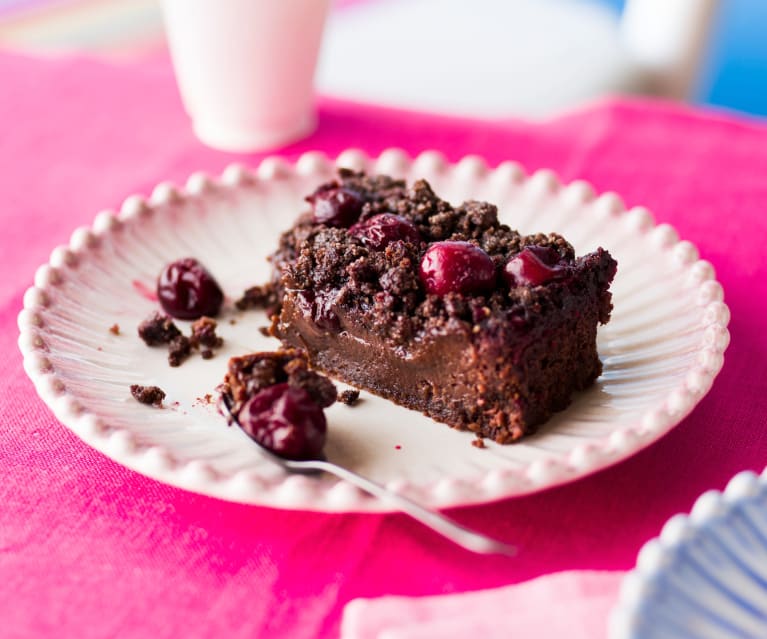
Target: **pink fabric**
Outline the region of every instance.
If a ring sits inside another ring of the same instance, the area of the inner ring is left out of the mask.
[[[614,602],[624,573],[615,571],[569,571],[543,576],[521,584],[474,592],[414,598],[395,596],[353,600],[344,608],[340,639],[465,639],[469,638],[504,639],[511,637],[533,637],[540,639],[602,639],[606,633],[605,621]],[[552,602],[556,602],[556,614],[552,614]]]
[[[651,102],[610,101],[542,125],[459,121],[323,101],[318,132],[284,151],[289,158],[315,147],[331,154],[353,145],[375,153],[392,144],[413,152],[435,147],[455,159],[466,153],[481,153],[493,164],[511,157],[530,170],[550,166],[566,180],[585,178],[599,190],[617,190],[629,205],[648,205],[660,221],[671,223],[715,265],[732,311],[732,342],[714,388],[689,418],[662,440],[624,463],[575,483],[532,496],[452,512],[458,520],[521,546],[517,559],[472,556],[402,516],[313,514],[231,504],[165,486],[124,469],[82,443],[56,420],[35,395],[16,347],[16,316],[35,269],[79,225],[90,224],[97,210],[116,206],[133,191],[146,193],[161,179],[181,181],[195,169],[217,172],[234,159],[255,163],[259,157],[236,157],[203,148],[192,136],[166,63],[117,68],[86,61],[42,62],[0,54],[0,194],[0,261],[0,508],[0,634],[11,637],[256,637],[331,638],[338,634],[341,608],[353,598],[387,595],[427,595],[493,588],[567,569],[629,569],[640,547],[671,514],[689,509],[696,495],[709,488],[720,488],[740,469],[762,470],[767,460],[766,332],[767,290],[764,279],[767,188],[767,128],[758,123]]]

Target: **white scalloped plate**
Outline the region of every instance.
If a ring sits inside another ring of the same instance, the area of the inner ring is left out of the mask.
[[[750,471],[741,472],[729,482],[724,492],[708,491],[699,497],[689,515],[676,515],[665,524],[659,537],[648,541],[640,551],[635,569],[624,577],[618,603],[610,615],[609,632],[610,639],[720,639],[724,638],[761,639],[767,636],[767,469],[760,477]]]
[[[290,508],[335,511],[386,510],[385,506],[336,479],[288,476],[263,458],[238,429],[229,429],[204,398],[222,380],[228,356],[278,345],[256,330],[266,323],[263,314],[226,312],[220,323],[226,346],[212,361],[194,357],[175,370],[167,365],[164,349],[149,349],[136,337],[136,325],[156,307],[134,283],[153,289],[156,275],[166,262],[187,255],[198,257],[221,282],[229,299],[237,298],[246,287],[269,278],[265,256],[273,250],[277,236],[305,206],[302,196],[333,175],[335,165],[316,152],[302,156],[294,167],[277,158],[266,159],[254,173],[233,165],[217,180],[194,174],[183,189],[161,183],[149,199],[129,197],[118,214],[102,212],[90,228],[76,229],[69,246],[55,249],[26,295],[19,321],[25,368],[41,396],[60,420],[86,442],[128,467],[169,484],[230,500]],[[710,263],[698,260],[697,250],[666,225],[655,226],[651,215],[642,207],[626,211],[616,194],[596,195],[584,181],[562,186],[549,170],[526,177],[517,164],[506,162],[491,171],[480,158],[468,157],[453,166],[435,151],[412,158],[390,149],[374,160],[355,150],[342,153],[335,164],[413,179],[428,178],[438,194],[456,203],[472,197],[497,203],[503,220],[523,232],[557,231],[569,238],[579,255],[603,245],[619,260],[619,270],[613,286],[615,307],[611,323],[599,330],[598,347],[605,366],[601,379],[534,435],[515,445],[474,448],[470,432],[459,432],[366,393],[355,408],[336,404],[329,411],[328,457],[435,507],[475,504],[532,492],[576,479],[628,457],[658,438],[687,415],[710,387],[723,362],[729,313]],[[166,408],[158,411],[130,398],[131,383],[157,384],[167,392]],[[119,336],[108,331],[114,323],[122,327]]]

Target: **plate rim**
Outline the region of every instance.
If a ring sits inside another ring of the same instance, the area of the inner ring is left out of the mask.
[[[340,481],[322,493],[321,500],[305,476],[285,476],[275,491],[247,470],[224,476],[203,460],[177,461],[169,450],[159,445],[140,448],[130,430],[108,427],[98,416],[85,410],[57,376],[45,353],[45,344],[34,332],[43,324],[38,311],[49,305],[48,289],[60,283],[59,269],[73,266],[100,242],[98,238],[153,212],[155,208],[184,199],[203,199],[207,193],[220,187],[229,188],[292,177],[327,179],[336,168],[371,169],[384,173],[403,173],[419,167],[427,174],[452,169],[465,180],[487,178],[506,180],[566,196],[569,204],[595,203],[610,216],[629,215],[637,232],[658,234],[660,250],[671,251],[697,285],[697,301],[706,325],[697,361],[687,372],[683,381],[667,393],[662,406],[642,414],[635,422],[601,438],[577,445],[569,451],[533,461],[513,470],[488,470],[482,480],[473,483],[470,499],[458,481],[447,477],[423,488],[430,506],[441,508],[484,504],[534,493],[582,478],[613,465],[649,446],[681,422],[707,393],[722,367],[730,336],[727,327],[731,316],[711,263],[699,258],[696,246],[680,238],[672,225],[655,223],[653,215],[643,206],[627,209],[618,195],[609,191],[598,195],[589,183],[579,179],[564,185],[551,169],[540,169],[528,175],[517,162],[505,161],[492,168],[478,155],[467,155],[452,163],[439,151],[428,150],[412,157],[399,148],[388,148],[375,157],[357,149],[346,149],[333,160],[320,150],[303,153],[293,163],[278,155],[266,157],[252,170],[239,163],[229,164],[216,179],[204,172],[194,172],[181,188],[167,181],[158,183],[149,197],[130,195],[117,212],[106,210],[97,214],[91,226],[74,229],[69,244],[53,248],[49,261],[35,270],[34,283],[23,295],[23,307],[18,316],[19,344],[25,370],[42,401],[50,407],[58,420],[89,445],[120,464],[149,477],[180,488],[234,502],[265,505],[271,507],[324,512],[390,512],[394,509]],[[395,487],[407,493],[406,485]]]
[[[654,585],[659,575],[667,571],[682,551],[682,547],[698,544],[715,526],[726,525],[744,506],[767,496],[767,467],[759,474],[751,470],[743,470],[732,477],[722,491],[711,489],[699,494],[689,513],[678,513],[667,520],[658,535],[644,543],[637,556],[636,565],[622,578],[617,602],[610,611],[608,619],[608,639],[640,639],[644,636],[639,626],[645,607],[645,597],[654,590]]]

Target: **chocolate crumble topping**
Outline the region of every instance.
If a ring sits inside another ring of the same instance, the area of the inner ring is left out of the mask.
[[[612,258],[602,250],[576,261],[573,247],[557,233],[524,235],[499,222],[497,207],[487,202],[469,201],[454,207],[437,196],[426,181],[420,179],[408,189],[403,181],[384,176],[370,176],[343,170],[339,174],[341,185],[363,196],[365,201],[360,218],[360,223],[382,212],[399,215],[415,224],[421,237],[421,242],[393,241],[382,250],[372,250],[346,229],[314,223],[310,211],[299,218],[294,227],[282,235],[278,249],[272,257],[275,275],[275,286],[280,299],[286,289],[306,292],[303,296],[318,324],[332,326],[334,322],[333,307],[370,309],[375,319],[375,329],[394,345],[405,345],[415,337],[442,330],[446,324],[476,324],[493,315],[515,316],[514,322],[522,328],[530,323],[530,313],[540,314],[563,303],[558,286],[538,287],[499,288],[484,295],[468,296],[452,293],[442,296],[426,295],[418,274],[421,258],[427,246],[436,241],[467,241],[486,251],[499,271],[509,256],[531,245],[553,248],[564,262],[578,264],[585,259],[584,270],[595,271],[606,266]]]

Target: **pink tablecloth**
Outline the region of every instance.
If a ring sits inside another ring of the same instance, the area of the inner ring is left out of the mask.
[[[767,127],[754,123],[650,102],[611,101],[543,125],[474,123],[398,113],[328,101],[322,104],[319,131],[309,139],[284,151],[289,157],[315,147],[333,154],[351,145],[375,153],[393,144],[414,153],[426,148],[442,149],[452,160],[468,152],[483,154],[491,164],[514,158],[530,170],[550,166],[566,180],[585,177],[600,190],[617,190],[629,205],[649,205],[659,221],[670,222],[715,265],[732,311],[732,343],[715,387],[689,418],[662,440],[630,460],[587,479],[537,495],[454,512],[459,520],[522,546],[518,559],[481,558],[467,554],[402,516],[308,514],[232,504],[171,488],[128,471],[78,441],[36,397],[17,352],[15,318],[36,266],[79,225],[88,224],[99,209],[117,206],[128,193],[149,191],[160,179],[182,180],[194,170],[220,171],[234,157],[205,149],[193,139],[167,65],[113,68],[89,62],[42,62],[0,55],[0,222],[0,353],[0,567],[0,635],[7,637],[220,637],[289,636],[297,639],[336,636],[342,605],[357,596],[432,594],[490,588],[569,568],[624,569],[633,566],[638,548],[674,513],[688,508],[704,489],[719,488],[739,469],[761,470],[767,461],[766,314]],[[514,614],[513,600],[504,612]]]

